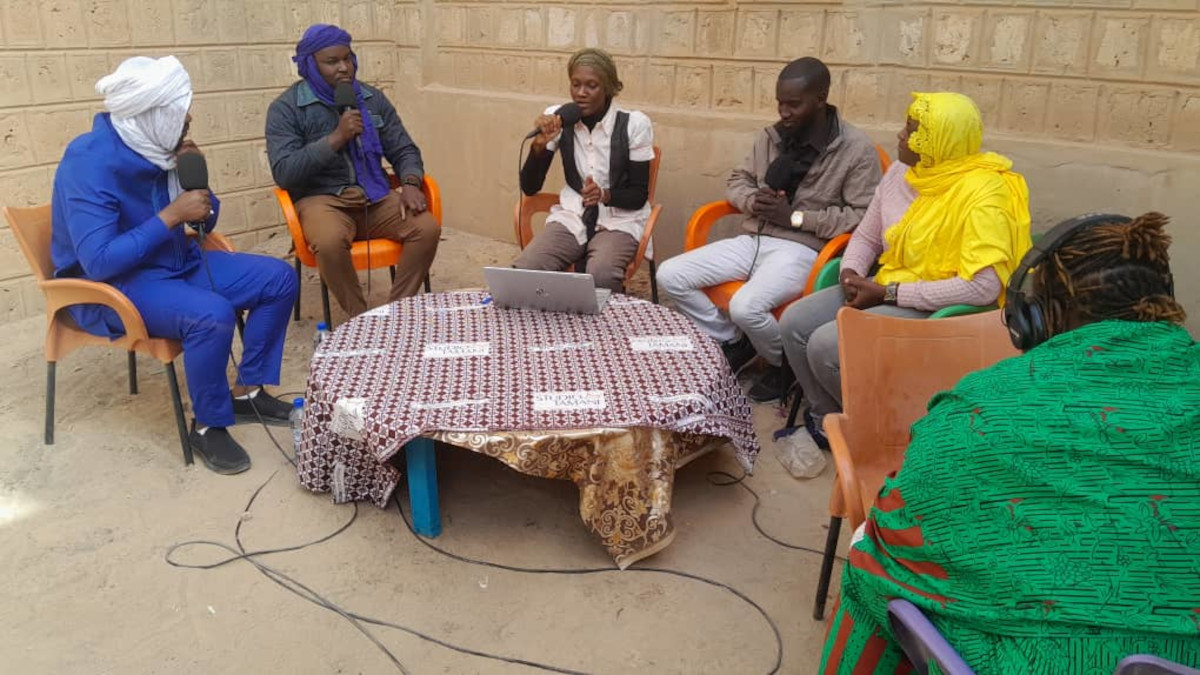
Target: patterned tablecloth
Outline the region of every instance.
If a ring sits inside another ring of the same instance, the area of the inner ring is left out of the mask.
[[[485,454],[529,475],[572,480],[580,488],[580,516],[622,567],[664,548],[674,535],[669,508],[675,468],[708,449],[729,441],[740,463],[750,471],[758,450],[748,403],[718,347],[679,314],[645,301],[614,294],[602,315],[584,316],[498,308],[484,303],[486,292],[460,292],[418,296],[369,311],[342,325],[314,352],[298,464],[299,482],[311,490],[332,492],[335,501],[368,500],[383,508],[401,476],[389,461],[411,438],[426,436]]]

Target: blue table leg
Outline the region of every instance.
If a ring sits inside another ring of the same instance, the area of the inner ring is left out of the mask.
[[[405,445],[405,449],[411,510],[414,528],[418,534],[427,537],[438,537],[441,533],[441,521],[439,508],[435,452],[433,439],[418,437]]]

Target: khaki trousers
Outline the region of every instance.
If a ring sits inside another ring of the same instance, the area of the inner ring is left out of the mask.
[[[430,212],[402,214],[400,195],[394,191],[378,202],[369,205],[362,188],[346,189],[341,195],[314,195],[300,200],[295,204],[308,247],[316,256],[320,275],[343,310],[352,317],[366,311],[367,303],[350,255],[352,243],[357,240],[376,239],[390,239],[403,245],[395,279],[389,295],[389,302],[418,293],[434,259],[440,238],[440,228]]]

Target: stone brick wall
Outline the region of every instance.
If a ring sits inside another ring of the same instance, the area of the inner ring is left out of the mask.
[[[128,54],[176,54],[183,59],[197,85],[195,137],[206,149],[228,211],[222,227],[246,247],[280,230],[261,140],[263,110],[272,97],[294,78],[289,56],[301,29],[316,20],[338,21],[356,36],[363,79],[382,86],[393,99],[443,187],[447,224],[507,240],[510,235],[518,141],[544,106],[567,99],[565,64],[572,50],[597,45],[614,52],[626,87],[620,102],[651,114],[664,156],[657,199],[666,206],[655,240],[662,259],[680,251],[684,223],[696,205],[721,197],[724,173],[745,153],[752,132],[774,118],[773,84],[781,64],[801,55],[818,55],[836,75],[831,100],[890,150],[911,90],[959,90],[974,97],[985,114],[988,147],[1011,155],[1030,181],[1037,229],[1083,209],[1162,210],[1175,216],[1176,249],[1200,252],[1200,228],[1191,220],[1200,183],[1200,0],[945,0],[940,2],[699,0],[562,2],[402,0],[256,0],[5,0],[0,55],[0,197],[6,204],[44,201],[56,160],[68,139],[86,128],[97,105],[91,84]],[[0,229],[0,319],[40,312],[39,299],[7,231]],[[1179,293],[1200,320],[1200,271],[1179,270]]]
[[[211,183],[223,200],[221,228],[242,250],[256,245],[269,236],[285,234],[265,154],[263,135],[266,107],[296,77],[290,58],[302,29],[317,21],[338,22],[356,35],[361,66],[381,87],[390,88],[395,80],[394,3],[363,0],[329,1],[253,0],[4,0],[0,17],[0,204],[29,205],[48,201],[56,166],[69,140],[91,128],[93,114],[103,109],[93,84],[129,56],[175,54],[187,67],[195,89],[192,134],[207,155]],[[42,298],[6,223],[0,229],[0,322],[43,312]]]

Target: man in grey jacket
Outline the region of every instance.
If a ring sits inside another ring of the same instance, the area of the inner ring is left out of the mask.
[[[866,210],[881,177],[880,162],[871,139],[841,118],[835,107],[827,103],[831,77],[825,64],[814,58],[803,58],[786,65],[777,81],[776,93],[780,121],[758,133],[749,156],[728,177],[726,198],[744,214],[742,224],[745,234],[714,242],[666,261],[658,272],[658,285],[682,313],[719,342],[735,374],[745,368],[758,354],[771,366],[749,392],[753,400],[766,403],[784,396],[795,377],[784,363],[780,331],[772,310],[800,294],[819,251],[830,239],[855,229]],[[702,289],[735,280],[747,282],[730,301],[728,316],[719,311]]]
[[[293,198],[306,241],[316,257],[320,274],[341,307],[352,317],[368,308],[350,255],[354,240],[384,238],[400,242],[403,246],[389,301],[416,294],[428,273],[437,249],[441,230],[428,209],[421,189],[424,175],[421,153],[383,92],[357,81],[357,61],[349,34],[334,25],[315,24],[304,33],[294,58],[301,78],[270,105],[266,123],[267,152],[274,179]],[[356,105],[340,111],[335,95],[337,86],[352,84]],[[381,165],[383,157],[390,161],[402,186],[393,191]]]

